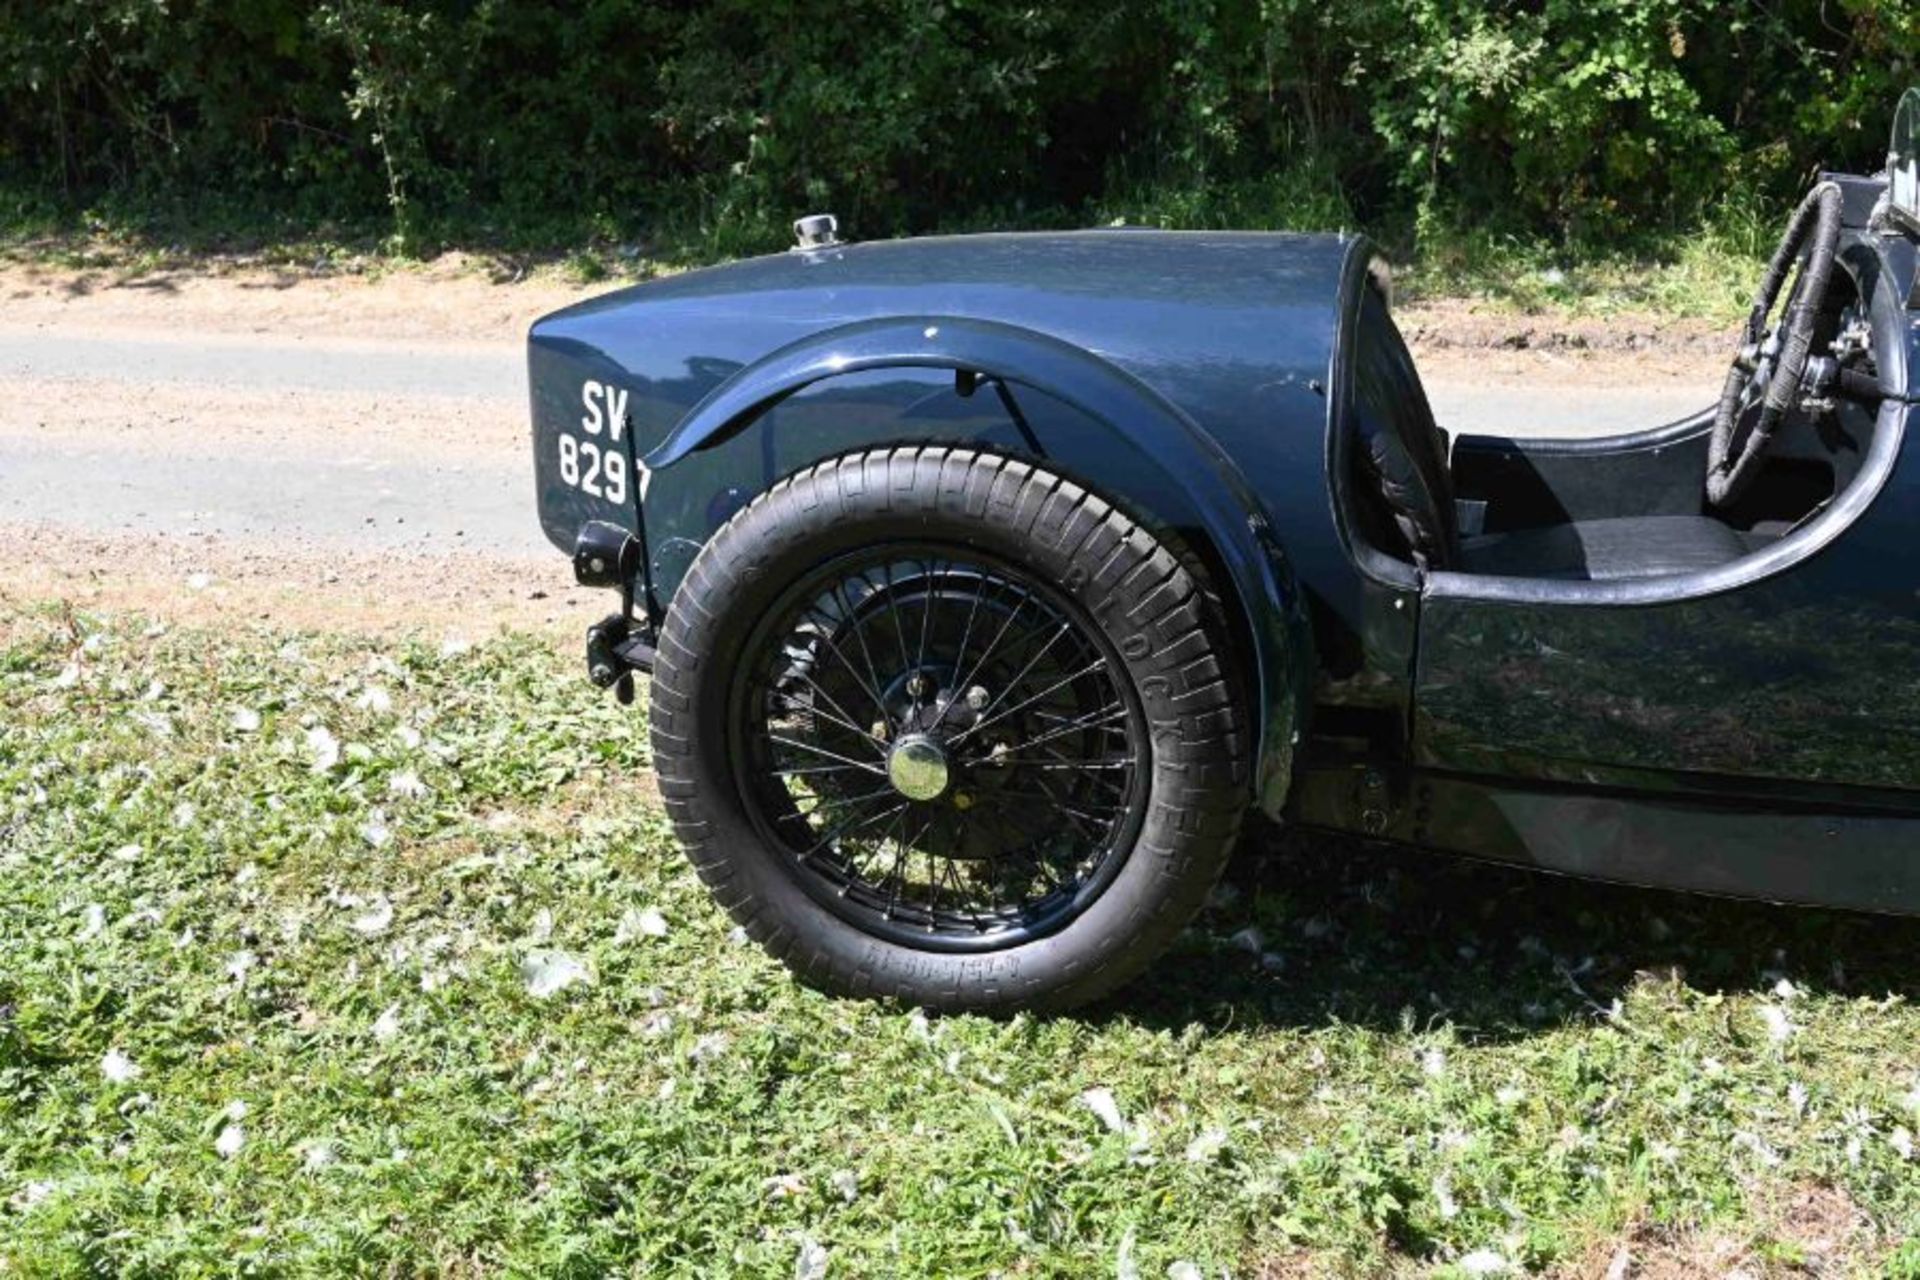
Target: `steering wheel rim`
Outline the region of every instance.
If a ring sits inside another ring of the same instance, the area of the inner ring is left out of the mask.
[[[1712,506],[1725,507],[1735,503],[1751,484],[1773,436],[1796,397],[1809,360],[1815,326],[1833,268],[1841,222],[1842,203],[1839,185],[1829,181],[1815,186],[1796,209],[1760,283],[1716,409],[1706,476],[1706,498]],[[1770,332],[1768,322],[1789,273],[1804,251],[1807,259],[1777,332]],[[1765,379],[1761,404],[1736,448],[1735,439],[1751,405],[1749,392],[1755,381]]]

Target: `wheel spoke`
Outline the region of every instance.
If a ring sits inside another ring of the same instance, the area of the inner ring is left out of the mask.
[[[1038,838],[1024,839],[1030,834],[1021,824],[1016,814],[1010,813],[1006,807],[995,804],[993,818],[1005,830],[1011,831],[1017,839],[1004,849],[1001,856],[1026,863],[1046,880],[1049,892],[1057,891],[1066,884],[1046,861],[1033,852],[1034,845],[1038,843]]]
[[[1074,761],[1056,756],[1037,759],[1007,755],[991,757],[991,762],[996,766],[1018,766],[1031,769],[1088,771],[1132,768],[1135,762],[1130,758],[1123,758],[1093,761]]]
[[[1023,594],[1003,621],[999,630],[985,648],[966,677],[956,681],[955,688],[965,690],[984,668],[987,661],[1009,628],[1032,597]],[[937,728],[944,722],[946,713],[954,703],[950,700],[935,719],[932,727]]]
[[[1063,813],[1095,825],[1096,829],[1104,828],[1120,812],[1117,805],[1111,815],[1103,817],[1072,806],[1044,787],[1041,792],[1031,792],[1008,789],[998,793],[1011,798],[1030,799],[1050,804]]]
[[[891,722],[885,707],[880,685],[869,655],[867,659],[868,677],[864,682],[851,662],[828,635],[820,636],[854,679],[864,690],[884,718]],[[865,648],[863,636],[857,625],[854,630],[856,637],[861,639],[863,652]],[[811,612],[822,613],[814,607]]]
[[[929,626],[934,607],[938,600],[939,580],[938,560],[931,562],[927,579],[929,595],[923,596],[921,624],[918,653],[915,663],[916,670],[925,668]]]
[[[809,715],[824,719],[847,730],[858,739],[871,745],[884,754],[884,749],[874,742],[866,730],[839,715],[824,711],[814,705],[796,702],[791,699],[791,695],[781,694],[776,691],[775,696],[781,699],[783,708],[788,710],[804,712]]]
[[[802,815],[810,818],[817,815],[830,806],[841,806],[858,805],[897,794],[892,787],[888,786],[865,794],[849,797],[826,795],[815,797],[816,803],[810,808],[804,811]]]
[[[871,771],[869,766],[862,764],[846,764],[787,768],[777,768],[770,771],[775,777],[796,777],[852,771]]]
[[[767,737],[770,742],[811,752],[842,764],[862,769],[880,776],[886,776],[886,770],[878,765],[855,760],[812,743],[768,732]]]
[[[909,669],[911,661],[903,623],[899,611],[898,592],[892,576],[892,566],[884,561],[879,568],[885,585],[884,598],[888,613],[892,621],[899,647],[901,666],[903,670]]]
[[[1107,659],[1101,657],[1082,669],[1062,679],[1041,692],[1014,706],[1001,711],[999,715],[978,721],[954,736],[951,741],[956,743],[976,732],[1000,721],[1034,703],[1104,667]]]
[[[992,712],[1011,694],[1017,689],[1037,664],[1060,638],[1070,633],[1072,629],[1071,622],[1064,622],[1028,661],[1018,674],[1012,678],[981,713],[974,727],[992,722]]]
[[[1060,727],[1007,748],[1005,753],[1010,755],[1014,752],[1036,746],[1067,734],[1093,728],[1125,716],[1127,712],[1125,706],[1117,703],[1096,712],[1088,713],[1088,717]]]
[[[973,592],[968,614],[954,658],[954,667],[956,675],[955,691],[965,689],[965,680],[959,674],[965,667],[966,653],[980,605],[985,596],[983,591],[977,589]],[[997,593],[1000,584],[997,579],[989,580],[983,576],[978,580],[984,585],[991,585]],[[942,707],[934,722],[935,729],[943,721],[947,707]]]
[[[806,673],[802,671],[796,671],[792,673],[802,681],[818,696],[825,699],[838,715],[842,717],[841,723],[845,724],[863,737],[867,736],[865,731],[858,726],[850,712],[845,709],[843,705]]]
[[[1123,697],[1117,660],[1090,619],[1053,588],[981,552],[945,546],[892,543],[828,560],[789,586],[746,662],[748,681],[734,705],[736,754],[762,781],[743,792],[756,817],[798,856],[800,882],[817,903],[865,931],[907,946],[992,947],[996,939],[1054,927],[1113,874],[1145,810],[1146,792],[1133,778],[1146,729],[1137,706]],[[893,783],[894,754],[906,734],[945,758],[951,790],[911,800]],[[938,711],[927,688],[900,695],[901,684],[917,673],[941,686]],[[965,705],[968,688],[990,687],[977,712]],[[862,722],[872,719],[877,711],[883,737]]]
[[[840,838],[854,830],[858,830],[877,822],[883,821],[892,816],[904,814],[910,805],[903,803],[894,807],[861,819],[857,824],[850,818],[824,835],[813,846],[799,855],[802,860],[809,858],[834,840]]]

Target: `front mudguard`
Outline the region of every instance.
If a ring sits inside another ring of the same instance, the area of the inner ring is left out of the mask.
[[[1098,449],[1081,449],[1077,455],[1046,454],[1030,460],[1069,471],[1146,520],[1176,528],[1202,555],[1244,646],[1258,735],[1255,802],[1276,817],[1286,801],[1306,717],[1315,659],[1306,610],[1286,555],[1268,525],[1244,475],[1201,426],[1149,385],[1082,348],[1027,328],[969,318],[916,316],[864,321],[809,336],[739,370],[697,404],[640,463],[649,488],[671,485],[674,466],[696,452],[723,445],[791,396],[836,378],[883,369],[938,369],[1031,389],[1077,409],[1119,437],[1151,465],[1156,482],[1118,493],[1102,481],[1111,464]],[[649,523],[648,537],[657,547],[672,539],[704,543],[714,529],[659,529]],[[898,445],[934,442],[936,427],[902,421]],[[671,599],[678,577],[656,566],[650,588],[659,600]],[[832,455],[825,452],[800,464],[811,465]]]

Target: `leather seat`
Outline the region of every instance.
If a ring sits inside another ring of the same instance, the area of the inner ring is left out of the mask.
[[[1699,571],[1736,559],[1749,549],[1738,531],[1705,515],[1655,515],[1591,520],[1462,538],[1458,533],[1447,437],[1434,421],[1410,356],[1388,316],[1384,301],[1370,291],[1362,303],[1361,329],[1368,339],[1356,345],[1354,421],[1358,483],[1376,497],[1388,521],[1374,521],[1383,537],[1403,541],[1405,553],[1419,568],[1515,577],[1599,581],[1651,577]]]

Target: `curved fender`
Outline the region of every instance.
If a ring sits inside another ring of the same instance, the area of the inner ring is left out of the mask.
[[[863,321],[812,335],[743,368],[707,396],[642,460],[645,475],[666,469],[688,454],[730,436],[788,397],[825,379],[868,370],[905,367],[969,370],[1031,388],[1076,407],[1122,434],[1187,492],[1230,579],[1245,635],[1249,636],[1258,690],[1256,799],[1262,809],[1277,816],[1286,796],[1311,673],[1311,634],[1284,552],[1273,537],[1243,476],[1203,427],[1138,378],[1078,347],[1037,331],[978,319],[923,316]]]

